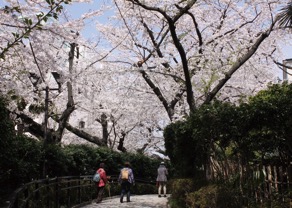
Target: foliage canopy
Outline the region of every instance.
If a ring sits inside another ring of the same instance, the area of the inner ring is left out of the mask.
[[[244,164],[255,161],[260,161],[275,158],[285,163],[291,160],[292,150],[291,123],[292,125],[292,100],[291,96],[292,90],[292,85],[287,83],[270,85],[268,89],[260,92],[255,96],[250,98],[248,103],[243,103],[237,106],[227,103],[216,101],[210,105],[203,105],[197,111],[184,121],[177,122],[169,125],[165,130],[164,134],[165,138],[166,150],[174,166],[181,171],[186,176],[190,176],[209,162],[210,157],[216,158],[216,160],[223,161],[227,159],[235,162],[239,156]]]

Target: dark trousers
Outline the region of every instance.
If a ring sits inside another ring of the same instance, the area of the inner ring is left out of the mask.
[[[102,200],[103,195],[105,186],[101,186],[103,187],[97,187],[97,202],[101,202]]]
[[[121,190],[122,188],[121,193],[121,199],[120,197],[121,202],[123,202],[123,198],[126,193],[127,201],[128,202],[130,202],[130,193],[131,183],[130,183],[127,181],[123,181],[121,184]]]

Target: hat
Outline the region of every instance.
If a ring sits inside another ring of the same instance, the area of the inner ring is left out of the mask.
[[[165,163],[163,161],[159,164],[164,165]]]

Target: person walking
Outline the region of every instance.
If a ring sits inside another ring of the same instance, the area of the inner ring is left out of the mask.
[[[168,171],[166,167],[165,168],[165,163],[163,162],[161,162],[160,165],[157,170],[158,175],[156,180],[158,185],[158,197],[161,197],[161,193],[163,192],[161,192],[163,189],[164,197],[166,197],[166,187]]]
[[[125,194],[128,202],[130,202],[130,189],[132,185],[135,185],[135,183],[133,171],[130,167],[130,163],[128,162],[127,161],[124,165],[124,168],[122,168],[119,175],[119,180],[118,178],[120,185],[121,183],[121,191],[120,202],[123,203],[123,198]]]
[[[104,163],[100,163],[99,169],[95,172],[99,173],[100,177],[99,183],[98,181],[97,184],[97,198],[96,203],[100,203],[102,200],[104,192],[105,186],[107,184],[108,180],[107,180],[108,178],[106,174],[106,173],[105,169],[104,171],[105,165]]]

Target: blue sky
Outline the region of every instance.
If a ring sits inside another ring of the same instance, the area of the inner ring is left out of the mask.
[[[98,9],[103,4],[108,4],[112,1],[108,0],[94,0],[90,3],[85,3],[87,2],[81,3],[75,3],[71,5],[66,5],[65,9],[66,8],[72,16],[73,18],[77,18],[81,17],[82,14]],[[94,20],[86,20],[86,25],[84,29],[81,33],[88,38],[95,36],[98,32],[96,29],[95,25]],[[284,55],[284,59],[291,59],[292,57],[292,47],[290,46],[283,46],[285,53]],[[106,22],[109,15],[110,14],[105,14],[98,19],[99,21]],[[6,4],[5,0],[0,0],[0,6],[2,6]]]
[[[93,2],[89,3],[83,2],[85,3],[75,3],[71,5],[66,5],[65,9],[68,10],[69,14],[72,15],[73,18],[79,18],[85,13],[93,11],[98,9],[104,4],[109,4],[109,0],[94,0]],[[88,38],[93,37],[91,36],[97,35],[95,34],[99,32],[96,30],[95,23],[96,19],[94,20],[88,20],[86,21],[86,25],[83,31],[81,31],[81,34]],[[97,20],[101,22],[106,22],[109,15],[110,14],[106,13],[99,18]]]
[[[91,3],[79,3],[67,6],[66,9],[68,9],[73,16],[74,17],[78,18],[79,16],[80,18],[83,13],[87,12],[100,8],[100,6],[104,3],[108,3],[111,1],[105,0],[96,0]],[[89,20],[89,21],[86,22],[86,26],[84,30],[81,33],[87,37],[91,37],[98,32],[95,27],[95,26],[94,22]],[[284,59],[291,59],[292,57],[292,46],[283,46],[285,52],[284,57]],[[104,15],[98,20],[101,21],[106,22],[107,20],[108,15]]]
[[[284,57],[285,55],[285,59],[291,59],[292,57],[292,47],[290,46],[283,46],[283,48],[285,52]]]

